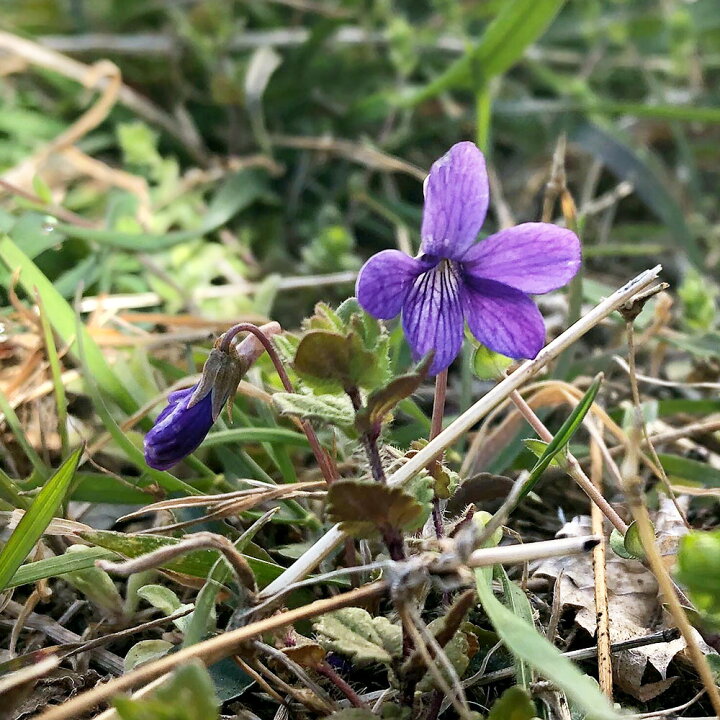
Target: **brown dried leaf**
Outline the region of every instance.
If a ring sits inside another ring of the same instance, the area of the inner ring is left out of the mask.
[[[317,667],[325,658],[326,652],[319,643],[304,639],[305,641],[294,646],[282,648],[282,652],[289,658],[302,667],[311,668]]]
[[[626,560],[609,551],[607,558],[607,579],[609,600],[610,634],[613,643],[644,636],[667,628],[654,576],[638,560]],[[645,701],[665,691],[673,681],[666,679],[667,668],[675,656],[685,648],[684,640],[680,638],[669,643],[658,643],[613,654],[613,672],[618,685],[635,698]],[[596,614],[592,561],[589,556],[579,555],[542,561],[533,569],[533,575],[547,577],[554,581],[562,574],[559,581],[560,601],[562,605],[578,608],[574,621],[592,636],[596,634]],[[664,498],[654,520],[660,548],[665,555],[674,553],[679,538],[685,531],[685,526],[670,500]],[[564,526],[558,535],[562,537],[573,537],[589,534],[591,524],[588,515],[575,518]],[[660,674],[663,682],[643,684],[642,680],[648,663]],[[705,651],[711,651],[697,635],[698,640]]]

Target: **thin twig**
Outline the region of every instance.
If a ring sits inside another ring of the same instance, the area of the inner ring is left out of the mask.
[[[469,709],[465,695],[459,680],[443,649],[439,646],[432,634],[428,631],[419,615],[406,603],[397,608],[403,627],[412,639],[435,683],[451,703],[461,718],[467,718],[469,714]],[[433,650],[437,659],[441,662],[453,681],[457,680],[457,692],[454,692],[443,676],[429,651],[428,646],[432,641],[434,643]],[[421,631],[421,628],[427,631],[427,634]]]
[[[627,525],[607,501],[587,476],[572,453],[567,452],[566,457],[567,466],[565,470],[568,474],[588,496],[620,533],[624,535],[627,530]],[[511,400],[541,438],[548,443],[552,442],[553,436],[518,391],[514,391],[509,394]]]
[[[227,537],[209,532],[200,532],[192,535],[187,535],[177,544],[160,548],[137,558],[118,563],[105,560],[96,560],[96,565],[107,572],[127,576],[144,570],[156,568],[181,554],[200,549],[216,549],[224,555],[235,575],[239,586],[254,596],[256,585],[254,574],[244,556],[238,552],[233,543]]]
[[[653,526],[644,499],[640,478],[634,476],[626,481],[626,493],[648,564],[655,577],[668,608],[685,641],[687,652],[707,692],[716,714],[720,717],[720,694],[711,668],[697,641],[696,632],[690,623],[678,598],[675,587],[666,568],[655,541]]]
[[[330,705],[333,705],[333,700],[318,684],[314,682],[299,664],[295,662],[287,655],[278,649],[260,641],[254,641],[253,646],[271,657],[277,662],[283,665],[295,675],[310,690]]]
[[[603,539],[593,550],[594,593],[595,597],[598,647],[598,676],[601,689],[612,702],[613,694],[613,686],[609,607],[606,567],[606,546],[604,538],[602,513],[595,503],[591,501],[591,531]],[[591,475],[592,481],[598,492],[602,494],[602,475],[603,471],[602,458],[599,447],[595,441],[591,439],[590,443],[591,465]]]
[[[142,666],[126,674],[70,699],[62,705],[46,709],[36,720],[74,720],[87,710],[96,706],[114,695],[161,676],[193,658],[200,658],[207,666],[229,655],[241,644],[263,634],[294,623],[345,607],[356,605],[384,593],[387,586],[385,582],[375,582],[343,594],[313,602],[307,605],[274,615],[249,625],[219,635]]]
[[[611,652],[615,653],[659,643],[668,643],[678,638],[679,634],[677,630],[672,629],[629,640],[611,644]],[[465,689],[471,686],[492,684],[500,680],[514,677],[516,671],[514,667],[509,667],[487,674],[478,673],[463,681]],[[595,658],[598,652],[597,645],[593,647],[575,650],[563,653],[564,657],[574,661],[589,660]]]
[[[634,326],[633,320],[629,319],[626,323],[626,329],[628,349],[628,360],[629,376],[636,423],[641,430],[644,442],[648,449],[659,474],[659,478],[676,509],[686,528],[690,529],[690,525],[683,510],[680,506],[652,442],[649,436],[647,425],[644,420],[636,373],[636,356]]]

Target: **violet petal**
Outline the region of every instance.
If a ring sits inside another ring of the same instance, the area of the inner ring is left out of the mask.
[[[429,352],[434,350],[434,358],[429,371],[429,375],[435,375],[449,366],[456,357],[462,345],[464,328],[462,297],[463,293],[462,278],[457,267],[453,267],[450,263],[444,262],[418,277],[409,293],[403,309],[402,322],[405,334],[412,351],[413,358],[417,361]]]
[[[425,182],[425,201],[421,235],[422,241],[421,252],[438,257],[461,260],[476,238],[485,218],[489,200],[488,178],[483,153],[471,142],[462,142],[455,145],[442,157],[434,163]]]
[[[534,302],[526,295],[520,291],[495,281],[465,276],[464,299],[465,316],[470,330],[475,338],[491,350],[513,358],[534,358],[543,346],[545,338],[545,330],[543,318]]]
[[[188,404],[196,387],[192,387],[172,393],[168,398],[168,405],[160,414],[155,424],[145,437],[144,445],[146,462],[149,466],[159,470],[166,470],[194,451],[203,441],[213,424],[212,413],[212,400],[210,392],[192,407],[188,409]]]
[[[572,231],[547,223],[524,223],[492,235],[469,250],[463,259],[463,268],[466,273],[478,278],[497,281],[526,293],[537,294],[545,293],[565,285],[578,271],[581,261],[580,241]]]
[[[397,250],[384,250],[371,257],[361,268],[356,284],[356,295],[359,303],[368,313],[379,319],[389,319],[399,315],[415,279],[424,271],[432,267],[432,263],[413,258]]]

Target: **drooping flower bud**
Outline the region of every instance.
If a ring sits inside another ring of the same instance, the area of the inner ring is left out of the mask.
[[[159,415],[154,426],[145,437],[145,459],[149,466],[162,471],[170,468],[195,450],[202,442],[225,405],[232,402],[241,379],[264,350],[262,343],[253,334],[249,334],[236,345],[224,343],[225,335],[219,339],[205,363],[200,381],[194,386],[171,393],[168,398],[168,405]],[[276,321],[259,327],[266,337],[278,334],[282,329]]]

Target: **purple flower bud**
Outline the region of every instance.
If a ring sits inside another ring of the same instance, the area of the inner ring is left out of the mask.
[[[227,351],[220,348],[222,337],[211,352],[204,366],[201,381],[192,387],[171,393],[168,398],[168,405],[159,415],[154,426],[146,436],[144,444],[146,462],[150,467],[160,470],[166,470],[181,461],[201,444],[226,403],[232,402],[241,378],[262,353],[264,348],[256,337],[250,334],[234,347],[228,347]],[[267,337],[277,334],[281,329],[278,323],[273,322],[259,328]]]
[[[171,393],[168,398],[169,404],[159,415],[155,424],[145,438],[145,458],[148,466],[162,471],[170,468],[196,449],[201,444],[214,422],[212,414],[212,396],[210,392],[190,408],[189,403],[199,385]]]

